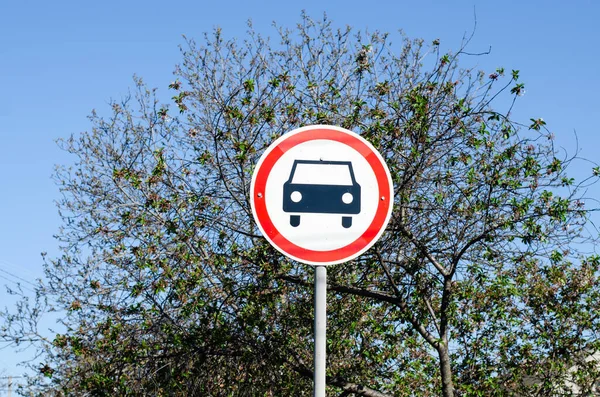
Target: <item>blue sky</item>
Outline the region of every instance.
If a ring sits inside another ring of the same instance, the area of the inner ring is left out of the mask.
[[[394,32],[401,28],[410,38],[440,39],[444,49],[457,49],[464,34],[472,30],[476,13],[477,27],[470,49],[473,53],[493,49],[490,55],[470,60],[489,73],[498,66],[520,70],[527,94],[518,100],[514,116],[525,123],[532,117],[543,117],[561,145],[571,152],[575,150],[574,130],[577,134],[581,156],[600,161],[600,140],[597,121],[600,87],[598,51],[600,3],[592,0],[564,1],[371,1],[335,1],[329,0],[294,2],[276,1],[184,1],[174,2],[111,0],[93,2],[77,1],[28,1],[4,0],[0,6],[0,182],[0,284],[17,281],[11,274],[31,281],[41,275],[42,264],[40,252],[45,251],[51,256],[59,254],[52,236],[58,231],[60,221],[53,202],[58,198],[58,190],[50,179],[54,164],[67,164],[72,160],[55,145],[54,140],[90,128],[86,117],[93,108],[103,115],[108,112],[108,100],[126,95],[134,74],[141,76],[151,86],[158,87],[168,99],[167,89],[175,64],[180,61],[178,45],[183,44],[182,34],[195,38],[217,26],[222,26],[225,36],[244,38],[247,18],[252,18],[256,30],[273,35],[272,20],[290,28],[298,21],[302,9],[315,18],[326,12],[336,24]],[[0,349],[0,372],[16,375],[23,371],[14,364],[23,355]],[[0,290],[0,304],[10,304],[12,299]],[[599,197],[597,187],[589,195]],[[587,166],[577,169],[577,173],[587,171]]]

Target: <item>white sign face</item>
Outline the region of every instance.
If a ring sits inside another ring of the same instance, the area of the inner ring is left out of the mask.
[[[393,201],[393,187],[388,169],[379,153],[365,140],[353,132],[334,126],[310,126],[295,130],[281,137],[270,146],[260,159],[253,176],[251,189],[253,214],[258,225],[263,234],[275,248],[291,258],[301,262],[316,265],[326,265],[348,261],[358,256],[372,246],[384,230],[390,217]]]

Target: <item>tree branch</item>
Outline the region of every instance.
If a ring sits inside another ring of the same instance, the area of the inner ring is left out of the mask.
[[[415,330],[433,347],[438,349],[439,345],[439,341],[414,317],[408,305],[403,299],[378,291],[372,291],[360,288],[345,286],[328,284],[327,288],[333,291],[370,298],[394,304],[401,309]],[[278,275],[276,278],[294,283],[294,284],[306,286],[312,286],[312,284],[308,283],[296,276]]]
[[[352,393],[358,396],[371,397],[393,397],[393,395],[383,393],[369,387],[350,382],[340,377],[334,377],[328,376],[326,379],[326,384],[341,388],[344,392],[338,397],[347,396]],[[314,372],[303,366],[292,365],[292,367],[302,376],[312,379],[314,375]]]
[[[447,276],[448,272],[431,254],[427,248],[405,227],[403,219],[404,215],[403,212],[404,212],[401,208],[400,213],[401,219],[398,225],[402,234],[403,234],[412,242],[415,247],[421,251],[421,252],[433,265],[443,276]]]
[[[356,384],[337,377],[327,377],[327,383],[341,388],[345,392],[354,393],[355,395],[369,397],[393,397],[392,395],[383,393],[365,386]]]

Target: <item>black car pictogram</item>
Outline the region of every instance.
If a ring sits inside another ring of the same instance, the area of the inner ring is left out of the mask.
[[[352,215],[359,214],[361,209],[361,186],[356,182],[352,165],[350,161],[329,161],[295,160],[288,180],[283,187],[283,211],[290,214],[290,224],[296,228],[300,223],[300,213],[342,214],[342,226],[349,229],[352,224]]]

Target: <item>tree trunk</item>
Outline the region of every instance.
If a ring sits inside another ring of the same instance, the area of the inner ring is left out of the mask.
[[[440,343],[438,350],[439,357],[440,361],[440,369],[442,381],[442,393],[443,397],[454,397],[454,388],[452,378],[452,371],[450,363],[450,359],[448,350],[447,343]]]

